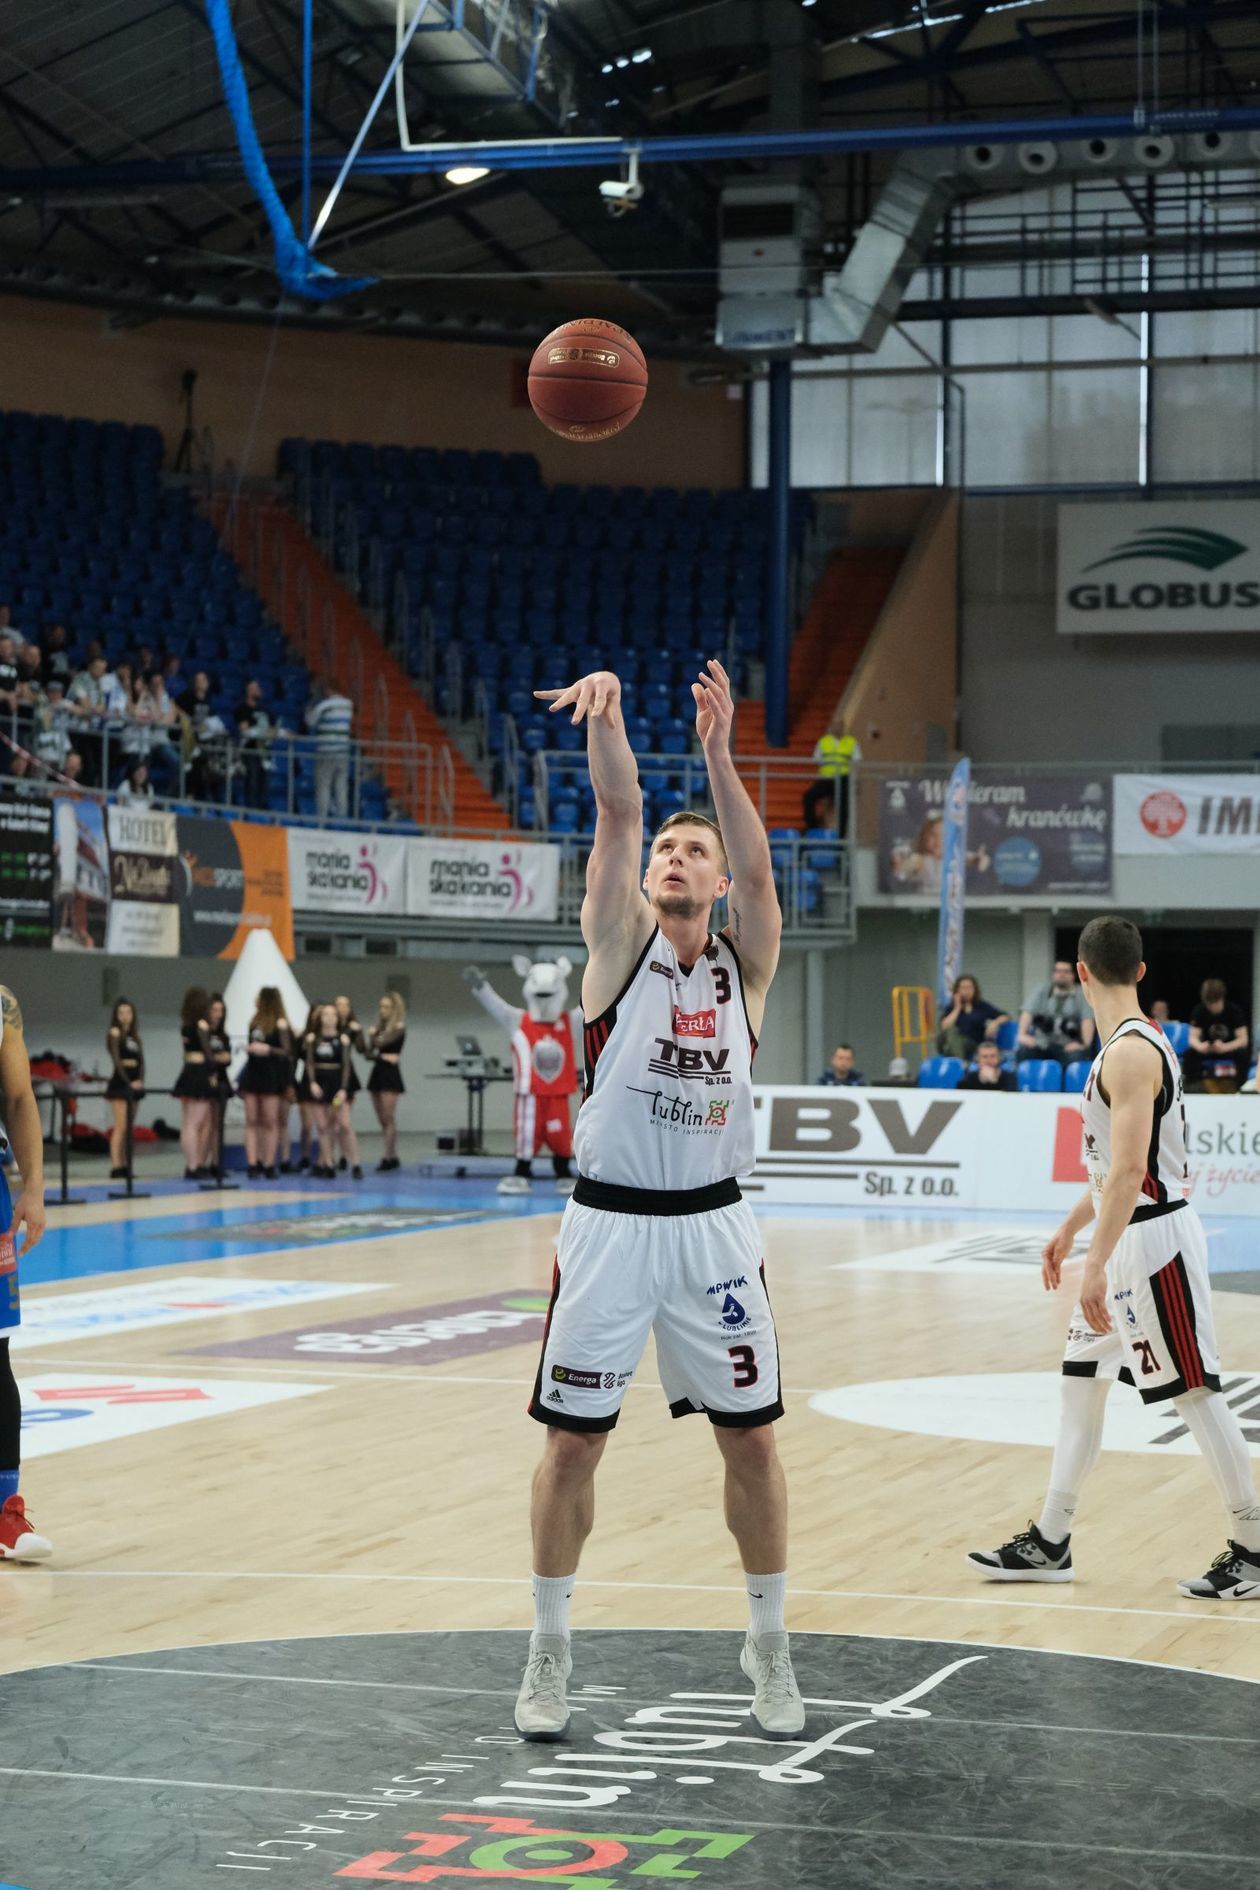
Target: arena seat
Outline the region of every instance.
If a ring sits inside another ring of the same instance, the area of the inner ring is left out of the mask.
[[[1091,1066],[1089,1061],[1083,1059],[1068,1065],[1064,1071],[1062,1086],[1065,1092],[1078,1093],[1083,1091],[1087,1083]]]
[[[1180,1058],[1184,1057],[1189,1046],[1190,1025],[1185,1022],[1169,1020],[1160,1026],[1174,1053]]]
[[[1053,1059],[1031,1059],[1019,1065],[1017,1071],[1017,1081],[1020,1091],[1041,1093],[1058,1092],[1064,1088],[1062,1067]]]
[[[1019,1026],[1017,1018],[1009,1018],[1004,1022],[998,1025],[995,1038],[999,1050],[1004,1056],[1014,1052],[1017,1043]]]
[[[949,1056],[932,1056],[923,1060],[917,1078],[917,1086],[925,1088],[950,1089],[956,1088],[964,1073],[964,1064],[961,1058]]]

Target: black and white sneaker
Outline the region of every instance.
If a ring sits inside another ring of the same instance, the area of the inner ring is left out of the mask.
[[[1185,1597],[1228,1600],[1260,1600],[1260,1554],[1248,1550],[1231,1539],[1227,1548],[1213,1562],[1204,1576],[1180,1581],[1177,1586],[1180,1593]]]
[[[1072,1582],[1074,1578],[1068,1537],[1058,1544],[1048,1542],[1031,1521],[1027,1529],[993,1551],[969,1551],[967,1559],[972,1566],[980,1570],[987,1579],[999,1581]]]

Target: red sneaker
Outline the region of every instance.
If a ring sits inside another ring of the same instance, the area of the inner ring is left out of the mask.
[[[0,1510],[0,1558],[23,1562],[36,1562],[50,1558],[53,1546],[48,1540],[34,1532],[26,1515],[24,1500],[20,1495],[13,1495],[6,1500]]]

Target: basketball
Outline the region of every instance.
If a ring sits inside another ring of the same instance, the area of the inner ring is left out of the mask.
[[[649,380],[645,358],[632,336],[620,326],[604,320],[583,318],[560,325],[539,344],[530,363],[527,393],[536,416],[554,433],[577,442],[598,442],[617,435],[635,418],[643,402]]]

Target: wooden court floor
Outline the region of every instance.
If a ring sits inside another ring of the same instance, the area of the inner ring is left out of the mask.
[[[337,1239],[26,1290],[27,1308],[90,1288],[174,1285],[190,1273],[222,1282],[314,1280],[372,1289],[343,1299],[194,1316],[182,1322],[16,1351],[18,1378],[51,1387],[107,1381],[318,1387],[306,1395],[35,1457],[23,1481],[29,1505],[57,1552],[47,1567],[0,1567],[0,1671],[212,1642],[530,1624],[527,1491],[542,1432],[524,1413],[535,1365],[538,1322],[525,1338],[443,1359],[259,1356],[231,1349],[271,1335],[423,1316],[452,1303],[516,1298],[533,1304],[548,1291],[558,1213],[358,1239]],[[1070,1303],[1045,1297],[1030,1265],[976,1272],[877,1270],[880,1255],[975,1232],[974,1223],[897,1221],[763,1211],[767,1271],[780,1331],[787,1414],[778,1431],[793,1503],[790,1626],[803,1630],[1095,1653],[1260,1680],[1260,1606],[1207,1606],[1178,1598],[1175,1578],[1202,1570],[1225,1542],[1215,1491],[1197,1457],[1106,1449],[1077,1516],[1074,1587],[985,1586],[971,1577],[963,1552],[1003,1540],[1039,1510],[1050,1450],[839,1421],[810,1404],[818,1393],[877,1380],[1054,1371]],[[648,1351],[600,1470],[597,1519],[574,1603],[574,1628],[741,1628],[746,1607],[734,1550],[721,1521],[718,1457],[704,1420],[670,1420]],[[1222,1292],[1216,1310],[1226,1367],[1260,1367],[1260,1295]],[[107,1233],[178,1211],[166,1200],[78,1208],[74,1224]],[[291,1189],[233,1196],[260,1216],[299,1197]],[[352,1201],[336,1192],[320,1198],[326,1212]]]

